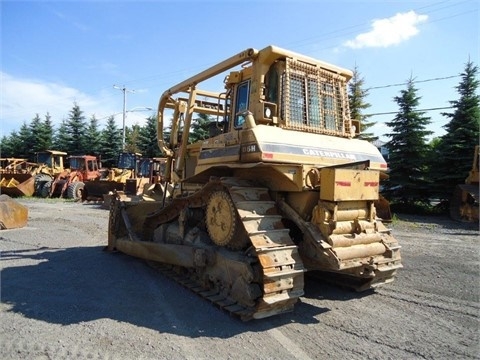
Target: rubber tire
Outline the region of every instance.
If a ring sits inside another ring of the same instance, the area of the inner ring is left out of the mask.
[[[73,183],[72,183],[68,186],[67,191],[67,198],[69,199],[80,200],[82,199],[83,191],[85,185],[82,181],[78,181]]]
[[[51,189],[53,182],[54,181],[50,180],[45,183],[41,189],[40,194],[40,195],[42,198],[46,198],[49,197]]]
[[[37,174],[36,176],[35,174],[34,185],[34,196],[42,196],[42,190],[44,185],[48,182],[53,180],[51,176],[47,174]]]

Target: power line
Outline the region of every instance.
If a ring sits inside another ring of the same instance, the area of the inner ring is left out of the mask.
[[[440,77],[422,80],[420,80],[412,81],[412,83],[421,83],[435,81],[449,79],[454,78],[461,77],[461,75],[452,75],[450,76]],[[364,90],[367,90],[378,89],[392,87],[399,86],[403,86],[408,84],[410,82],[403,82],[405,83],[401,83],[391,84],[386,85],[371,87]]]
[[[372,27],[370,23],[362,23],[324,32],[318,35],[287,43],[285,45],[292,47],[301,48],[313,43],[320,41],[328,41],[340,37],[355,34],[359,31],[366,30]],[[155,74],[135,79],[128,80],[123,83],[130,84],[138,82],[170,78],[176,74],[195,71],[198,69],[203,69],[202,65],[194,67],[186,68],[164,74]],[[449,0],[445,0],[413,9],[415,11],[431,8],[434,8],[423,12],[423,14],[430,14],[438,11],[468,3],[470,1],[453,2],[452,4]],[[433,19],[428,22],[429,23],[441,21],[469,13],[476,11],[476,9],[469,10],[454,14],[450,14],[442,18]],[[334,45],[336,46],[324,47],[323,49],[335,48],[339,45]],[[205,66],[209,66],[213,64],[205,64]],[[420,27],[426,24],[419,24]],[[443,4],[446,4],[444,6],[438,7]]]
[[[429,111],[442,110],[455,108],[452,106],[449,107],[439,107],[423,109],[414,110],[413,112],[420,112]],[[380,115],[386,115],[397,114],[400,112],[398,111],[395,111],[391,112],[385,112],[369,114],[365,114],[364,116],[368,116],[368,117]]]
[[[371,22],[364,23],[341,28],[336,30],[325,32],[319,35],[288,43],[288,45],[296,46],[298,48],[304,47],[310,44],[315,43],[321,40],[328,41],[340,37],[357,33],[357,31],[350,31],[353,29],[358,29],[358,31],[371,29]],[[459,13],[451,14],[442,18],[439,18],[430,20],[425,24],[419,24],[419,26],[423,26],[429,23],[446,20],[452,18],[462,15],[472,13],[477,11],[477,9],[471,9],[473,10],[464,11]],[[467,1],[455,2],[452,4],[422,12],[422,14],[426,15],[442,10],[464,4],[469,2],[468,0]],[[413,9],[416,12],[423,9],[440,5],[450,1],[443,1],[437,3]],[[324,47],[322,49],[336,48],[336,46]],[[335,34],[339,35],[331,36]]]
[[[371,27],[370,23],[362,23],[325,32],[317,36],[308,37],[298,41],[286,43],[286,44],[297,48],[301,48],[308,45],[322,40],[327,41],[340,37],[357,33],[359,31],[365,30]],[[177,74],[199,70],[205,68],[201,66],[196,66],[182,69],[173,72],[171,71],[167,74],[155,74],[125,81],[124,84],[132,84],[140,82],[147,82],[157,80],[165,80],[171,78]],[[464,4],[470,2],[468,1],[455,2],[451,3],[450,0],[446,0],[412,9],[416,11],[430,8],[434,8],[423,12],[425,14],[430,14],[440,10],[442,10]],[[444,20],[476,11],[476,9],[449,15],[445,17],[431,20],[428,22],[430,23]],[[393,85],[388,85],[369,88],[366,90],[373,89],[382,88],[405,85],[406,84],[391,84]],[[336,48],[336,46],[325,47],[322,49]],[[206,64],[203,66],[209,66],[213,64]],[[422,26],[426,24],[419,24]]]

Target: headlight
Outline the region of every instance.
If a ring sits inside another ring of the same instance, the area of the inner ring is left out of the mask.
[[[264,102],[263,105],[263,118],[266,120],[274,120],[275,116],[277,116],[277,111],[276,104],[274,103],[268,102]]]
[[[272,114],[271,109],[269,107],[265,107],[264,112],[265,119],[266,118],[270,118]]]

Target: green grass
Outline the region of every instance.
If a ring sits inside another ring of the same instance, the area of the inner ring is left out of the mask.
[[[28,197],[24,196],[24,197],[15,198],[18,199],[25,200],[31,202],[53,203],[73,203],[77,201],[73,199],[59,198],[49,198],[33,197]]]

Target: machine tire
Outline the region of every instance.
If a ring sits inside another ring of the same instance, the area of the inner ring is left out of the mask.
[[[49,196],[53,182],[54,181],[50,180],[46,182],[41,189],[40,194],[40,195],[42,198],[46,198],[49,197]]]
[[[83,192],[85,184],[81,181],[77,181],[69,185],[67,189],[67,197],[68,199],[81,200],[83,195]]]
[[[42,196],[42,189],[43,187],[47,182],[52,180],[52,178],[50,175],[44,174],[38,174],[35,176],[34,183],[34,196]]]

